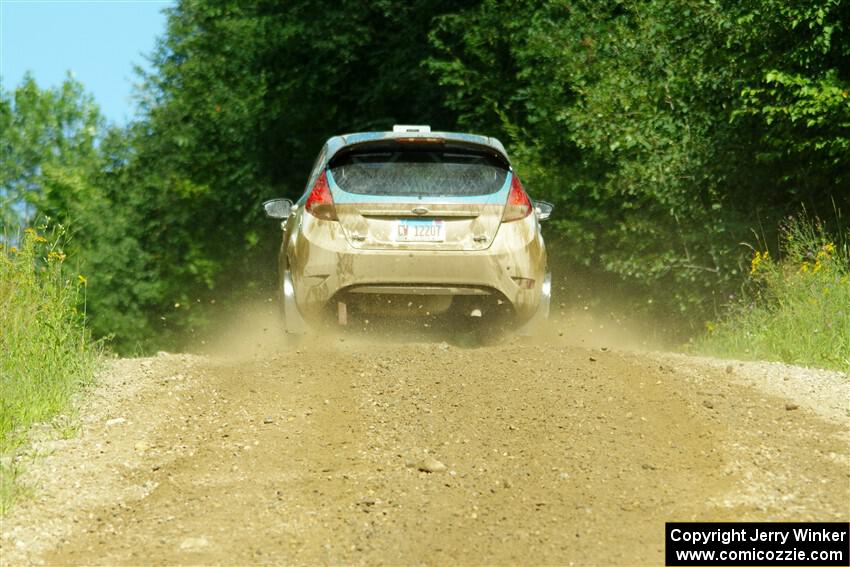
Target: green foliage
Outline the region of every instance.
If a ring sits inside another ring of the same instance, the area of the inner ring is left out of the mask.
[[[453,88],[445,103],[458,112],[465,127],[499,133],[509,142],[517,167],[533,194],[550,197],[559,207],[553,224],[570,261],[618,277],[637,296],[666,312],[693,319],[714,309],[717,298],[736,287],[744,273],[737,243],[748,238],[752,228],[767,232],[803,204],[820,215],[848,205],[847,133],[848,115],[848,11],[837,2],[754,1],[742,3],[675,1],[550,2],[526,4],[508,0],[486,0],[460,13],[441,18],[431,38],[437,54],[428,63],[442,85]]]
[[[753,80],[743,83],[738,108],[732,113],[735,119],[751,119],[761,126],[763,148],[758,157],[784,169],[782,180],[796,184],[812,183],[806,178],[815,175],[819,184],[830,178],[846,192],[849,181],[847,164],[850,154],[850,103],[848,92],[850,85],[850,21],[846,2],[835,0],[815,2],[790,3],[775,0],[749,5],[738,17],[738,33],[729,41],[733,46],[753,52]],[[751,24],[760,20],[767,24],[768,34]],[[806,167],[807,162],[817,167]]]
[[[363,2],[224,2],[220,0],[182,0],[168,10],[168,24],[138,95],[141,119],[124,130],[106,127],[80,85],[69,79],[62,88],[42,91],[29,79],[11,95],[0,94],[0,220],[36,212],[71,221],[79,232],[72,244],[74,255],[90,278],[90,311],[97,336],[114,335],[119,352],[179,347],[182,337],[210,323],[213,306],[230,308],[250,294],[272,295],[278,226],[261,218],[259,203],[274,196],[297,197],[323,139],[342,132],[389,128],[393,123],[429,123],[438,129],[475,131],[501,137],[532,196],[553,200],[557,211],[548,227],[553,255],[628,290],[636,308],[654,310],[686,322],[706,320],[740,284],[749,269],[740,244],[754,231],[773,244],[780,221],[803,207],[820,218],[850,205],[850,127],[850,13],[842,0],[638,1],[427,0]],[[842,232],[841,215],[831,228]]]
[[[92,343],[85,321],[86,278],[69,268],[64,247],[65,237],[61,229],[40,233],[28,228],[22,235],[6,235],[0,253],[0,454],[5,454],[16,446],[22,433],[29,424],[48,419],[62,410],[73,393],[81,386],[91,381],[98,357],[98,347]]]
[[[707,323],[708,334],[697,343],[697,350],[705,353],[744,358],[774,360],[837,369],[850,374],[850,238],[850,231],[844,239],[830,237],[821,226],[793,219],[785,227],[783,234],[783,256],[776,262],[767,250],[756,250],[752,259],[747,291],[741,300],[731,305],[719,324]]]
[[[87,170],[96,155],[95,142],[101,123],[99,113],[90,96],[85,95],[81,84],[69,78],[58,89],[40,90],[32,77],[27,75],[20,86],[11,95],[0,91],[0,145],[0,204],[3,226],[13,226],[22,214],[30,213],[44,197],[42,179],[46,170],[64,169],[78,173]]]
[[[116,348],[126,350],[140,348],[150,344],[155,333],[151,306],[156,303],[160,277],[146,239],[146,221],[148,193],[127,167],[133,152],[126,132],[106,126],[97,108],[80,83],[69,77],[59,88],[40,89],[30,76],[9,96],[0,92],[0,111],[4,150],[0,156],[0,197],[4,203],[1,229],[8,231],[35,216],[49,218],[74,227],[75,233],[65,244],[66,251],[83,273],[89,274],[89,310],[92,331],[99,337],[117,336]]]

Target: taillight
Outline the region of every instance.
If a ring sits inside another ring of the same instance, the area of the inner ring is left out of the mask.
[[[326,173],[323,171],[317,179],[309,195],[305,204],[306,211],[318,218],[324,220],[337,220],[333,199],[328,183]]]
[[[510,190],[502,219],[502,222],[506,222],[520,220],[527,217],[532,211],[532,204],[521,183],[517,175],[513,172]]]

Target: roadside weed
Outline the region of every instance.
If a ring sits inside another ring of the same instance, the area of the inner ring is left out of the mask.
[[[30,227],[14,235],[5,234],[0,243],[0,458],[0,474],[0,509],[7,507],[9,498],[17,492],[14,486],[18,470],[14,460],[16,451],[26,440],[27,427],[34,423],[49,420],[63,410],[73,394],[79,387],[92,381],[99,356],[99,345],[92,342],[85,324],[85,282],[69,267],[62,249],[65,235],[61,226],[51,230],[41,226],[40,231]]]
[[[696,344],[699,351],[711,354],[751,359],[773,360],[840,370],[850,374],[850,265],[849,234],[830,235],[817,223],[796,219],[783,226],[780,259],[774,259],[767,250],[756,250],[751,258],[749,278],[742,299],[730,306],[728,311],[719,321],[706,323],[707,334]]]

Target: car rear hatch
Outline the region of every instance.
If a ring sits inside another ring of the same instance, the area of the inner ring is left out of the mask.
[[[329,163],[327,177],[338,217],[348,241],[354,248],[380,250],[483,250],[490,246],[500,225],[510,187],[511,173],[506,158],[491,148],[470,144],[437,140],[424,142],[420,140],[410,142],[391,140],[361,144],[341,150]]]

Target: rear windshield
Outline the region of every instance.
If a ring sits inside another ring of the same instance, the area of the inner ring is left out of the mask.
[[[346,192],[367,195],[407,196],[480,196],[497,192],[504,185],[507,174],[507,164],[494,155],[481,151],[441,147],[437,148],[420,149],[414,148],[363,149],[346,153],[331,161],[330,169],[337,185]]]

